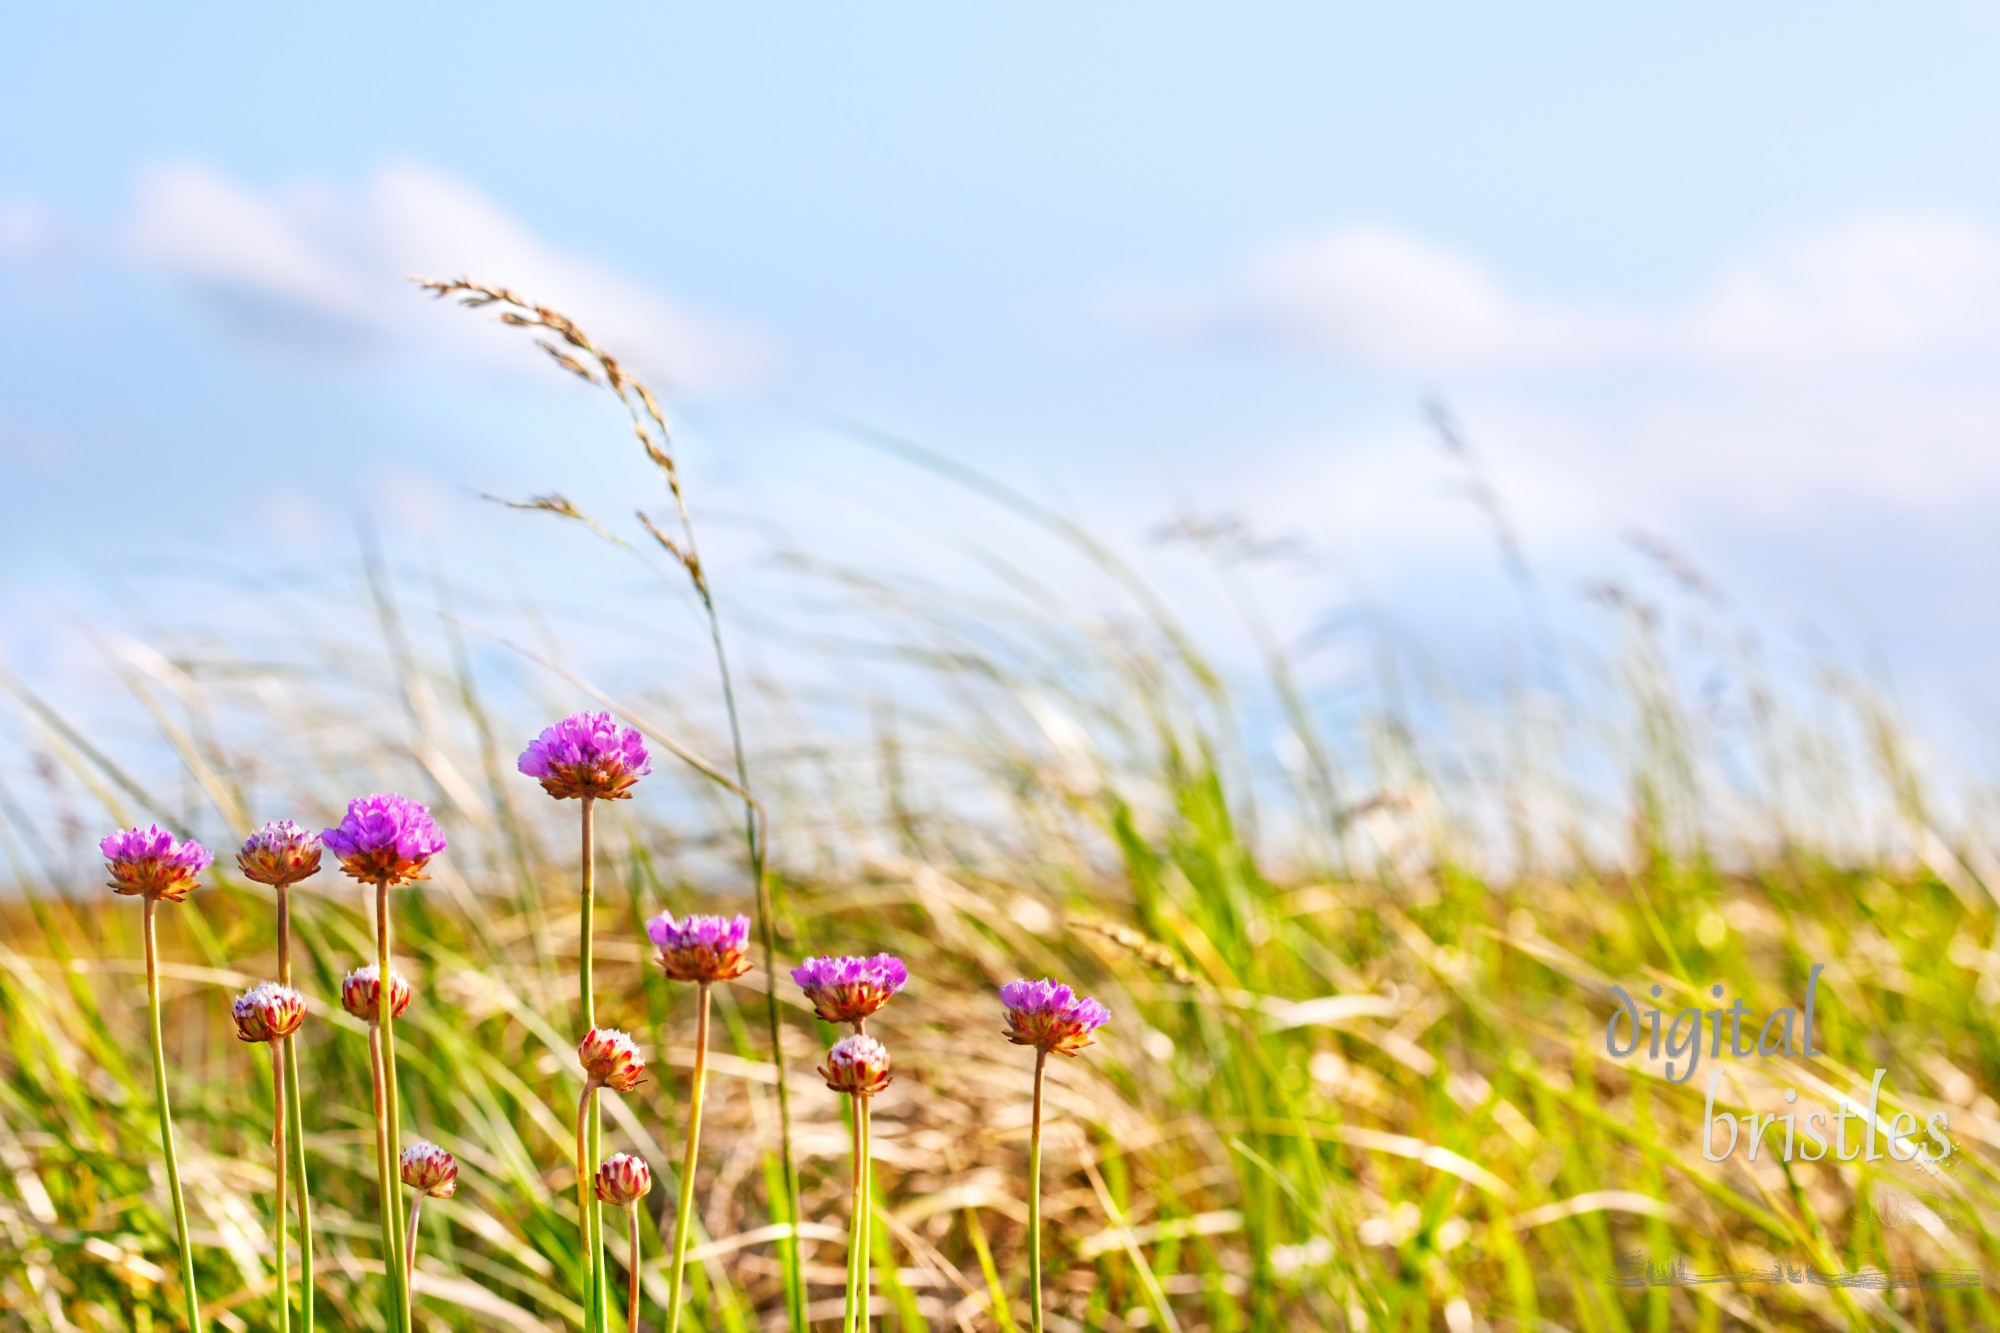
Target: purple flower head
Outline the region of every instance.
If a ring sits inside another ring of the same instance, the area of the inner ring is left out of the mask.
[[[125,829],[102,838],[99,849],[108,862],[109,886],[118,894],[180,902],[195,885],[195,878],[213,863],[213,855],[195,840],[178,841],[155,824],[142,828]]]
[[[628,799],[636,780],[650,773],[649,757],[639,731],[619,728],[608,713],[577,713],[543,730],[518,759],[519,772],[538,779],[545,791],[554,798]]]
[[[422,872],[427,862],[447,847],[447,841],[424,805],[397,794],[377,794],[351,801],[341,824],[322,833],[323,844],[341,860],[343,872],[355,879],[370,883],[386,879],[391,886],[427,877]]]
[[[871,1096],[884,1090],[891,1080],[891,1058],[885,1046],[873,1037],[857,1033],[843,1038],[830,1049],[825,1065],[817,1069],[830,1089],[859,1096]]]
[[[246,840],[237,856],[238,867],[245,876],[253,881],[275,886],[290,885],[318,873],[321,861],[321,841],[319,836],[291,821],[286,820],[269,823]]]
[[[1006,1013],[1006,1036],[1013,1044],[1033,1046],[1045,1053],[1056,1051],[1071,1057],[1090,1044],[1090,1034],[1110,1020],[1109,1009],[1093,998],[1078,996],[1070,986],[1048,979],[1033,981],[1022,979],[1001,986],[999,994]]]
[[[907,985],[909,973],[901,960],[885,953],[869,957],[812,957],[791,972],[792,979],[804,990],[818,1017],[830,1023],[861,1023]]]
[[[706,982],[729,981],[750,969],[747,953],[749,921],[746,916],[691,915],[677,922],[670,912],[664,912],[647,921],[648,936],[659,950],[658,961],[671,980]]]

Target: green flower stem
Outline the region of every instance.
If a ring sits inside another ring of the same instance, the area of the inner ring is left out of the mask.
[[[580,938],[579,983],[582,1018],[586,1031],[596,1027],[594,1005],[594,814],[595,798],[587,795],[581,798],[580,841]],[[587,1243],[585,1289],[588,1333],[602,1333],[608,1316],[608,1283],[602,1243],[602,1211],[592,1189],[582,1204],[590,1216],[586,1229]],[[590,1098],[586,1167],[594,1180],[595,1165],[601,1160],[601,1112],[595,1098]]]
[[[403,1254],[402,1220],[397,1189],[400,1158],[399,1103],[394,1046],[392,988],[392,922],[389,906],[389,882],[386,876],[376,880],[377,960],[380,989],[377,1010],[380,1053],[382,1104],[379,1121],[382,1133],[380,1199],[385,1231],[384,1263],[390,1290],[391,1315],[388,1325],[398,1333],[411,1333],[410,1300],[398,1258]]]
[[[850,1228],[847,1251],[847,1277],[843,1311],[843,1333],[854,1333],[859,1309],[858,1282],[862,1274],[862,1241],[865,1213],[863,1201],[864,1178],[861,1097],[855,1096],[850,1098],[852,1159],[851,1168]]]
[[[284,1051],[282,1041],[271,1045],[274,1112],[273,1148],[275,1160],[276,1203],[275,1212],[275,1257],[277,1284],[278,1333],[290,1333],[290,1301],[287,1222],[287,1119],[284,1089]]]
[[[175,1148],[166,1076],[157,957],[156,922],[157,899],[149,896],[144,900],[143,935],[147,979],[150,1026],[159,1124],[164,1158],[179,1246],[188,1333],[202,1333],[203,1328],[188,1229],[187,1215]]]
[[[425,1196],[423,1191],[419,1190],[414,1193],[409,1213],[404,1262],[405,1284],[413,1289],[414,1267],[418,1226],[422,1204]]]
[[[670,1304],[668,1333],[677,1333],[682,1313],[685,1260],[692,1228],[699,1138],[705,1087],[706,1058],[708,1053],[711,1001],[711,983],[704,981],[698,985],[697,1027],[685,1151],[681,1173],[674,1237],[674,1251],[670,1276]]]
[[[385,1078],[382,1064],[379,1022],[374,1022],[369,1028],[371,1074],[378,1182],[381,1195],[391,1198],[391,1171],[386,1154],[387,1140]],[[379,1210],[378,1224],[385,1265],[385,1277],[390,1278],[392,1285],[391,1311],[387,1314],[387,1323],[392,1333],[395,1329],[393,1290],[393,1271],[395,1266],[390,1256],[398,1253],[388,1218],[388,1207]],[[386,1004],[389,991],[385,985],[377,1012],[379,1020],[380,1004]]]
[[[872,1279],[871,1271],[873,1194],[871,1097],[864,1094],[857,1098],[861,1152],[861,1187],[859,1201],[860,1256],[857,1265],[857,1291],[859,1310],[858,1333],[868,1333],[871,1327]]]
[[[594,1253],[600,1248],[596,1223],[599,1214],[595,1206],[594,1171],[591,1162],[588,1128],[594,1111],[598,1084],[594,1078],[588,1076],[578,1105],[576,1135],[576,1164],[580,1233],[585,1271],[585,1328],[588,1333],[596,1333],[601,1323],[598,1286],[594,1281]]]
[[[1028,1231],[1032,1333],[1043,1333],[1043,1278],[1041,1222],[1041,1166],[1044,1088],[1047,1051],[1038,1049],[1034,1074],[1029,1172]]]
[[[303,1333],[314,1333],[314,1289],[309,1189],[304,1150],[302,1100],[299,1087],[298,1056],[295,1035],[283,1038],[285,1080],[282,1093],[292,1156],[292,1190],[296,1201],[299,1228],[301,1325]],[[277,885],[277,923],[279,954],[279,984],[288,987],[292,985],[289,885]],[[281,1192],[280,1209],[286,1204]]]
[[[638,1204],[636,1199],[627,1205],[629,1226],[628,1231],[628,1314],[627,1333],[638,1333],[641,1292],[641,1237]]]

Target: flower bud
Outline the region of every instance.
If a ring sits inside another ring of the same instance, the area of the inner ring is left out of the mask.
[[[458,1167],[454,1156],[434,1143],[419,1140],[404,1148],[400,1156],[400,1170],[403,1183],[435,1199],[452,1197],[457,1185]]]
[[[370,964],[347,974],[341,985],[341,1002],[346,1011],[355,1017],[371,1024],[377,1022],[380,990],[378,965]],[[392,969],[390,986],[392,1019],[401,1017],[411,1004],[413,993],[409,983]]]
[[[247,839],[237,854],[238,869],[250,880],[274,886],[290,885],[318,873],[321,866],[321,843],[320,836],[288,820],[269,823]]]
[[[887,1087],[891,1080],[891,1059],[886,1047],[872,1036],[856,1034],[841,1039],[830,1049],[826,1064],[818,1069],[831,1090],[861,1096],[875,1095]]]
[[[579,1060],[588,1079],[594,1083],[618,1092],[630,1091],[643,1081],[645,1062],[632,1038],[620,1030],[592,1028],[579,1046]]]
[[[306,1012],[302,996],[293,989],[265,981],[234,1000],[232,1014],[239,1039],[245,1042],[262,1043],[278,1041],[296,1032],[302,1023]]]
[[[648,1163],[636,1156],[621,1153],[612,1156],[601,1165],[596,1174],[595,1186],[597,1197],[603,1202],[617,1206],[624,1206],[634,1203],[649,1192],[652,1184],[652,1176]]]

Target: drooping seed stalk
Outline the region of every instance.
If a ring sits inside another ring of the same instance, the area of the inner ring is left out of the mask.
[[[166,1075],[157,954],[156,923],[157,898],[149,896],[144,900],[143,933],[157,1108],[163,1155],[179,1246],[186,1316],[189,1333],[204,1333],[191,1249],[189,1244],[187,1214],[175,1149]]]
[[[309,1190],[304,1151],[302,1105],[299,1087],[298,1056],[294,1034],[283,1038],[285,1080],[281,1092],[292,1152],[292,1191],[296,1201],[299,1229],[301,1320],[302,1333],[314,1333],[314,1288]],[[292,985],[289,886],[281,883],[277,888],[277,925],[279,956],[279,984],[288,988]],[[280,1190],[279,1208],[285,1207],[284,1191]]]
[[[421,1189],[414,1193],[409,1213],[404,1266],[405,1284],[413,1289],[414,1267],[414,1259],[417,1241],[417,1232],[421,1209],[425,1196]]]
[[[594,1174],[591,1163],[588,1129],[595,1106],[598,1085],[595,1078],[588,1075],[578,1104],[576,1138],[576,1168],[581,1242],[584,1248],[586,1333],[598,1333],[601,1308],[597,1299],[598,1290],[593,1278],[595,1265],[592,1257],[600,1247],[594,1192]]]
[[[586,794],[581,798],[580,899],[580,950],[579,981],[582,1018],[586,1031],[595,1028],[594,989],[594,798]],[[585,1288],[588,1333],[603,1333],[609,1304],[607,1271],[603,1254],[601,1206],[592,1191],[583,1202],[588,1214]],[[586,1163],[592,1166],[601,1159],[601,1112],[594,1097],[590,1099]]]
[[[681,1173],[674,1237],[674,1250],[670,1275],[669,1333],[677,1333],[682,1313],[685,1260],[692,1228],[699,1136],[703,1107],[711,1009],[711,983],[704,981],[698,984],[697,1027],[685,1151]]]
[[[275,1253],[277,1282],[278,1333],[290,1333],[290,1296],[287,1224],[287,1119],[284,1089],[284,1050],[282,1041],[271,1045],[274,1111],[273,1151],[275,1159],[276,1195]]]
[[[628,1316],[627,1333],[638,1333],[641,1289],[640,1248],[640,1229],[638,1204],[636,1199],[627,1205],[629,1226],[628,1231]]]
[[[850,1098],[851,1124],[851,1160],[850,1233],[848,1241],[846,1290],[843,1306],[843,1333],[854,1333],[860,1306],[857,1284],[862,1280],[862,1250],[861,1235],[863,1223],[864,1153],[861,1102],[859,1095]]]
[[[388,1282],[391,1313],[388,1325],[398,1333],[411,1333],[411,1315],[408,1291],[397,1257],[404,1252],[396,1174],[400,1166],[399,1104],[393,1032],[392,943],[393,926],[389,907],[389,879],[385,875],[376,880],[376,932],[379,991],[376,1008],[379,1040],[379,1084],[381,1095],[378,1117],[382,1146],[380,1153],[380,1202],[384,1232],[384,1267]]]
[[[1043,1333],[1043,1289],[1041,1214],[1041,1164],[1044,1088],[1047,1051],[1038,1049],[1034,1073],[1029,1171],[1030,1179],[1028,1211],[1031,1323],[1032,1333]]]

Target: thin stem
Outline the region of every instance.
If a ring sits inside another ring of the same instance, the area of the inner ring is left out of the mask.
[[[1031,1313],[1032,1333],[1043,1333],[1043,1279],[1041,1223],[1041,1165],[1044,1089],[1047,1050],[1038,1050],[1035,1064],[1029,1169],[1030,1179],[1028,1225]]]
[[[286,1197],[287,1192],[287,1119],[284,1089],[284,1046],[279,1042],[271,1045],[274,1110],[273,1150],[275,1159],[276,1197],[275,1254],[277,1283],[278,1333],[290,1333],[290,1303]]]
[[[628,1324],[627,1333],[638,1333],[641,1290],[641,1271],[640,1228],[638,1204],[636,1198],[627,1207],[629,1221],[628,1238]]]
[[[388,1278],[392,1311],[390,1326],[402,1333],[409,1333],[411,1322],[409,1297],[400,1266],[393,1258],[403,1252],[402,1219],[398,1205],[396,1172],[400,1165],[399,1105],[393,1029],[392,968],[393,925],[389,907],[389,880],[385,875],[376,881],[376,917],[378,980],[377,1026],[380,1040],[381,1101],[380,1123],[383,1142],[381,1166],[381,1206],[385,1230],[385,1274]]]
[[[703,1105],[711,1007],[711,983],[703,981],[698,988],[697,1029],[685,1151],[681,1174],[674,1238],[674,1252],[670,1276],[669,1333],[677,1333],[681,1319],[685,1260],[692,1227],[699,1136]]]
[[[594,988],[594,902],[595,898],[594,817],[595,798],[587,795],[581,798],[580,841],[580,901],[579,982],[581,1016],[586,1030],[595,1029]],[[592,1191],[584,1204],[590,1215],[587,1233],[592,1239],[586,1263],[586,1304],[588,1333],[601,1333],[608,1316],[608,1278],[602,1243],[602,1210]],[[587,1160],[592,1170],[601,1157],[601,1112],[595,1098],[591,1099],[587,1140]]]
[[[301,1327],[304,1333],[314,1333],[314,1280],[309,1188],[306,1166],[297,1052],[294,1037],[287,1037],[284,1041],[286,1081],[285,1094],[292,1158],[292,1189],[298,1213],[300,1266]]]
[[[284,1113],[289,1127],[293,1180],[291,1188],[296,1199],[299,1229],[301,1316],[303,1333],[314,1333],[314,1302],[309,1188],[304,1154],[302,1101],[299,1090],[298,1061],[295,1035],[283,1038],[285,1080],[281,1094],[285,1102]],[[292,982],[290,885],[277,885],[278,984],[290,988]],[[280,1189],[279,1208],[285,1207],[284,1190]]]
[[[586,1324],[589,1333],[596,1333],[597,1291],[593,1280],[594,1266],[593,1255],[598,1246],[596,1229],[593,1224],[596,1217],[594,1179],[594,1171],[589,1154],[588,1128],[595,1102],[598,1084],[594,1078],[588,1076],[578,1104],[576,1136],[576,1171],[581,1239],[583,1248]]]
[[[419,1190],[414,1193],[409,1213],[404,1266],[406,1285],[413,1289],[414,1264],[417,1242],[417,1234],[421,1208],[425,1197],[424,1191]]]
[[[379,1021],[369,1024],[369,1038],[378,1183],[382,1197],[393,1198],[391,1168],[387,1155],[387,1132],[385,1078],[382,1059]],[[395,1267],[391,1257],[399,1252],[388,1219],[389,1210],[386,1206],[380,1210],[378,1223],[386,1276],[391,1275]],[[389,988],[384,986],[378,1004],[378,1021],[381,1003],[386,1003]],[[390,1329],[395,1329],[395,1319],[392,1312],[386,1320]]]
[[[188,1333],[202,1333],[203,1328],[191,1249],[189,1244],[187,1215],[175,1148],[167,1085],[158,974],[156,924],[157,899],[149,896],[144,900],[143,939],[147,978],[150,1026],[159,1126],[173,1212],[178,1236]]]
[[[863,1094],[857,1098],[861,1141],[860,1242],[860,1260],[858,1266],[857,1291],[859,1306],[858,1333],[868,1333],[871,1328],[872,1280],[871,1272],[873,1216],[872,1129],[871,1096]]]
[[[851,1127],[851,1160],[850,1233],[848,1242],[846,1291],[843,1306],[843,1333],[854,1333],[859,1307],[857,1283],[862,1270],[863,1187],[864,1183],[861,1097],[855,1096],[850,1099]]]

